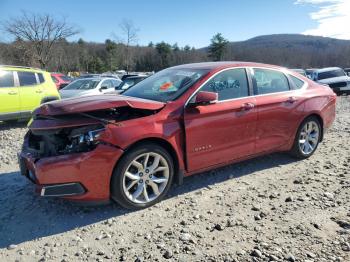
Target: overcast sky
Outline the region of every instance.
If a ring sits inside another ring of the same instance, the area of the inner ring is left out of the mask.
[[[188,45],[198,47],[207,46],[215,33],[220,32],[231,41],[245,40],[255,36],[261,35],[283,33],[300,33],[333,37],[343,39],[350,39],[350,0],[234,0],[178,0],[174,1],[162,0],[98,0],[64,0],[56,1],[34,0],[0,0],[0,21],[10,19],[20,14],[21,10],[37,13],[48,13],[58,17],[66,17],[69,22],[79,28],[81,33],[70,40],[81,38],[87,41],[103,42],[108,38],[113,39],[115,35],[120,35],[119,24],[123,18],[131,19],[139,29],[138,40],[139,45],[146,45],[151,41],[156,42],[165,41],[172,44],[177,43],[181,46]],[[12,40],[1,32],[0,41],[7,41]]]

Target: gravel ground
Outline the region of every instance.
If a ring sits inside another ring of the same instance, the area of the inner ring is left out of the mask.
[[[25,131],[25,125],[19,124],[12,128],[0,126],[0,261],[306,261],[350,261],[350,97],[338,99],[337,119],[314,155],[309,160],[297,161],[284,154],[274,154],[187,178],[183,186],[173,188],[168,198],[155,206],[145,210],[130,212],[113,204],[101,207],[83,207],[61,200],[41,198],[33,194],[33,186],[19,175],[16,163],[16,153],[20,147],[22,137]]]

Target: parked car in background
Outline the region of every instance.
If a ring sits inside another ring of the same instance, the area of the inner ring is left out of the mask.
[[[150,75],[143,74],[139,74],[135,73],[136,74],[126,74],[121,77],[122,82],[123,81],[128,78],[132,77],[136,77],[138,76],[147,78],[146,77]]]
[[[149,76],[132,76],[125,78],[121,84],[117,87],[116,87],[115,91],[118,93],[120,93],[128,89],[138,83],[147,78]]]
[[[0,66],[0,121],[24,119],[29,119],[31,116],[31,112],[40,105],[47,102],[60,99],[59,94],[55,85],[51,77],[50,73],[42,70],[28,67],[12,66]]]
[[[135,209],[148,207],[160,201],[167,193],[173,182],[181,184],[184,176],[188,176],[231,163],[273,152],[287,151],[295,157],[302,159],[310,157],[324,137],[324,133],[331,125],[335,118],[336,95],[329,87],[321,85],[284,68],[256,63],[238,62],[212,62],[177,66],[160,71],[128,89],[121,95],[110,95],[88,96],[53,102],[39,108],[34,113],[34,118],[24,139],[24,143],[20,158],[21,173],[35,183],[41,196],[58,196],[73,200],[90,201],[107,201],[113,199],[126,208]]]
[[[306,72],[304,69],[291,69],[291,70],[304,76],[307,77]]]
[[[344,68],[345,73],[349,76],[350,76],[350,68]]]
[[[75,96],[96,95],[101,94],[113,91],[121,84],[121,80],[115,78],[94,77],[88,78],[78,79],[72,82],[68,85],[59,91],[62,99],[66,98],[77,97]]]
[[[57,89],[61,89],[66,86],[71,82],[73,81],[73,78],[72,78],[61,73],[51,73],[52,80],[53,80],[57,88]]]
[[[315,71],[319,69],[315,68],[309,68],[311,69],[306,69],[305,72],[306,72],[306,76],[310,79],[312,79],[313,73]]]
[[[343,69],[336,67],[331,67],[329,68],[325,68],[314,71],[313,74],[312,79],[317,82],[323,84],[325,84],[332,88],[335,93],[340,94],[346,93],[350,93],[350,77],[345,73]]]

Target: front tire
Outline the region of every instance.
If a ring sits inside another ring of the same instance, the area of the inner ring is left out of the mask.
[[[140,209],[149,207],[160,201],[164,198],[171,186],[174,174],[174,164],[171,156],[163,147],[150,143],[144,143],[132,149],[124,155],[118,163],[113,173],[111,183],[111,198],[122,206],[129,209]]]
[[[303,121],[298,129],[294,142],[292,149],[289,153],[293,156],[300,159],[305,159],[311,156],[316,150],[320,141],[321,137],[321,126],[319,121],[316,117],[312,116],[307,118]]]

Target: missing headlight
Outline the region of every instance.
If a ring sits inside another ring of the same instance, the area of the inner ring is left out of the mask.
[[[27,136],[28,142],[28,150],[35,151],[38,157],[45,157],[54,156],[73,153],[83,152],[87,152],[92,150],[96,148],[99,143],[99,138],[101,134],[105,129],[103,125],[98,124],[96,125],[91,125],[80,127],[49,130],[43,130],[29,131]]]

